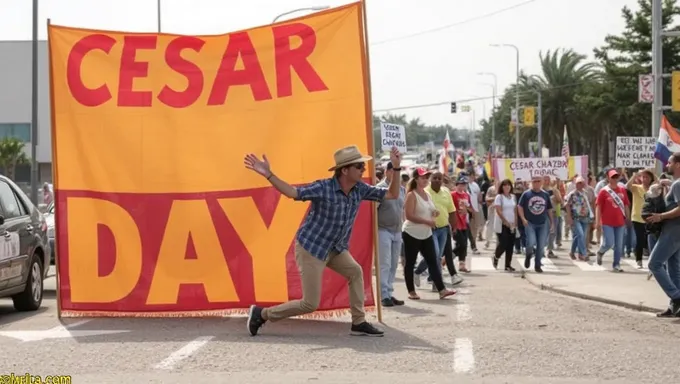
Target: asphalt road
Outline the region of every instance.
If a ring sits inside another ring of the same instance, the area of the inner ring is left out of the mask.
[[[449,300],[437,300],[435,294],[423,289],[420,302],[408,301],[406,306],[384,309],[386,338],[350,337],[347,318],[336,321],[291,320],[266,325],[258,338],[247,335],[244,318],[206,319],[68,319],[64,330],[57,318],[54,292],[47,291],[43,310],[28,314],[15,313],[9,300],[0,299],[0,374],[71,375],[74,383],[96,382],[101,384],[126,382],[149,383],[366,383],[510,383],[514,384],[581,383],[650,383],[677,382],[680,372],[680,320],[659,320],[651,315],[565,297],[538,290],[518,276],[499,272],[478,272],[468,276],[458,295]],[[405,297],[404,282],[400,278],[396,284],[399,297]]]

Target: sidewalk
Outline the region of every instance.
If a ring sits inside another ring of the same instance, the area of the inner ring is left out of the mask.
[[[625,273],[615,273],[611,271],[613,255],[610,250],[605,256],[602,268],[595,263],[595,257],[591,257],[591,262],[587,263],[571,260],[568,253],[572,242],[564,240],[562,249],[554,252],[558,259],[544,259],[544,274],[538,274],[533,271],[533,260],[532,269],[526,270],[525,279],[534,285],[542,289],[570,296],[647,312],[661,312],[668,307],[669,300],[658,285],[654,278],[647,280],[646,258],[644,262],[645,269],[638,269],[634,267],[634,259],[624,258],[621,263]],[[523,264],[525,255],[516,255],[517,263]]]

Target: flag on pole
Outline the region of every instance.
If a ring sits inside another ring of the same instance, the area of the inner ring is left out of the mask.
[[[565,124],[564,129],[564,131],[562,147],[562,156],[566,158],[569,158],[570,154],[568,138],[567,127]]]
[[[668,161],[672,153],[680,151],[680,134],[670,123],[664,115],[662,115],[661,124],[659,131],[659,135],[654,153],[655,158],[665,165]]]
[[[444,175],[448,175],[449,171],[449,167],[451,163],[451,160],[449,156],[450,138],[448,130],[447,130],[443,144],[443,153],[440,157],[439,169]]]

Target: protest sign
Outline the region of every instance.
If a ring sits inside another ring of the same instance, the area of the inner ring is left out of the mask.
[[[657,140],[655,137],[616,137],[615,166],[623,168],[654,168],[656,160],[654,154],[656,148]]]
[[[59,307],[63,316],[205,316],[244,312],[252,304],[269,305],[303,297],[293,250],[295,234],[311,204],[284,198],[267,180],[242,166],[245,153],[266,154],[278,177],[296,186],[329,176],[335,150],[346,145],[357,145],[363,153],[369,153],[372,130],[366,99],[368,86],[361,5],[356,3],[285,22],[219,36],[183,36],[167,34],[118,32],[49,26],[50,71],[56,200]],[[372,206],[365,202],[358,213],[349,250],[364,269],[366,306],[374,306],[371,271],[373,247]],[[339,275],[326,270],[319,311],[348,309],[347,281]]]
[[[497,180],[509,179],[514,182],[519,179],[526,181],[531,179],[535,176],[549,176],[554,179],[567,180],[577,174],[582,175],[586,175],[588,171],[588,156],[572,156],[567,159],[563,157],[504,159],[505,158],[492,159],[492,173]]]
[[[390,150],[394,147],[397,147],[401,153],[406,153],[407,149],[405,127],[401,125],[383,122],[381,122],[381,150]]]

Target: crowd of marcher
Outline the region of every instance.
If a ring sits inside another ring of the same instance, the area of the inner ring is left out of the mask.
[[[330,177],[306,185],[294,187],[277,177],[265,156],[261,159],[251,153],[245,156],[244,165],[264,178],[285,197],[300,201],[311,201],[311,207],[296,236],[295,255],[301,278],[302,298],[271,307],[251,306],[247,323],[249,333],[254,337],[265,323],[314,312],[319,306],[323,271],[327,267],[348,279],[350,308],[352,316],[351,334],[365,336],[383,336],[384,332],[367,322],[365,317],[363,271],[349,252],[349,241],[361,201],[378,202],[378,232],[382,306],[405,305],[404,301],[395,297],[393,288],[400,257],[409,300],[421,299],[416,290],[426,270],[433,291],[443,300],[457,292],[446,287],[441,266],[446,265],[451,285],[456,286],[464,280],[458,274],[471,272],[466,263],[468,248],[476,255],[478,241],[490,248],[492,233],[496,235],[496,246],[491,255],[495,268],[504,255],[504,271],[513,272],[512,261],[513,253],[524,254],[524,268],[529,269],[533,260],[535,273],[542,273],[542,259],[547,249],[547,257],[556,257],[553,250],[562,246],[563,235],[571,231],[573,239],[569,255],[573,260],[589,261],[593,255],[601,266],[605,252],[614,251],[612,270],[621,273],[620,260],[634,252],[641,268],[645,250],[650,254],[648,265],[651,274],[670,299],[669,308],[658,317],[674,317],[680,314],[680,208],[680,152],[671,156],[664,175],[657,176],[653,170],[644,170],[629,175],[623,170],[607,168],[598,183],[591,173],[585,178],[578,174],[566,183],[546,177],[535,177],[530,180],[496,180],[478,175],[472,167],[463,167],[454,176],[418,167],[405,176],[401,174],[401,155],[395,147],[391,151],[390,160],[377,186],[363,182],[367,162],[373,158],[361,154],[355,145],[336,150]],[[593,253],[590,249],[601,240],[600,247]],[[454,264],[454,255],[458,260],[458,269]]]
[[[664,173],[657,175],[654,170],[644,169],[631,173],[624,169],[604,167],[599,182],[593,174],[575,175],[569,180],[564,181],[547,176],[524,180],[495,180],[485,174],[479,176],[473,167],[462,167],[451,177],[436,170],[416,169],[409,175],[401,175],[403,199],[379,204],[378,216],[382,304],[386,306],[403,305],[403,301],[393,298],[393,283],[397,268],[398,253],[403,257],[404,277],[410,299],[420,299],[416,291],[424,274],[434,290],[445,296],[452,293],[444,290],[442,266],[446,266],[452,287],[464,281],[458,272],[470,272],[465,261],[469,253],[478,254],[477,244],[484,243],[485,249],[491,249],[493,239],[496,243],[491,256],[495,269],[504,257],[504,271],[513,272],[512,259],[514,254],[524,254],[524,269],[532,269],[537,273],[543,273],[542,257],[557,258],[555,250],[562,248],[562,242],[571,235],[572,240],[568,255],[573,260],[603,265],[605,254],[611,250],[613,254],[611,270],[617,273],[625,272],[621,265],[622,259],[634,257],[638,268],[644,270],[643,258],[648,257],[649,279],[654,278],[670,299],[669,308],[660,317],[680,316],[680,242],[671,235],[680,227],[680,183],[673,182],[680,176],[680,154],[671,156]],[[383,185],[397,177],[393,165],[389,164],[378,173],[384,175]]]

